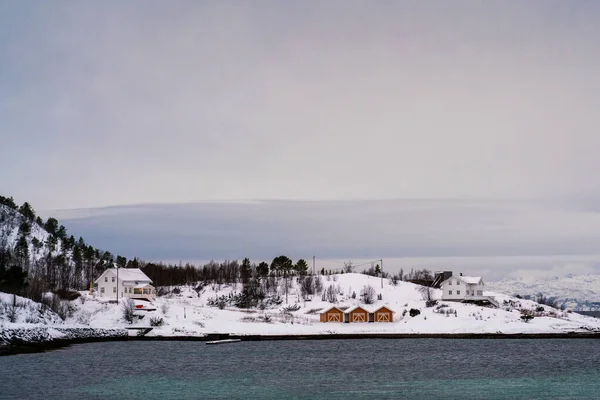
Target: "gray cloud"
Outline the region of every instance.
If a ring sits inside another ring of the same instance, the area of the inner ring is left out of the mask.
[[[74,210],[55,213],[70,231],[77,235],[83,235],[90,244],[130,257],[137,256],[147,260],[195,260],[251,258],[257,260],[268,260],[278,254],[286,254],[294,258],[311,259],[313,255],[331,267],[327,260],[368,260],[384,258],[388,269],[423,267],[439,269],[455,268],[498,278],[515,271],[549,269],[578,268],[569,272],[600,269],[600,214],[545,203],[493,201],[406,201],[365,201],[319,202],[275,201],[132,206]]]
[[[9,167],[0,169],[0,180],[5,193],[47,209],[101,206],[115,204],[263,198],[272,199],[457,198],[538,198],[600,195],[594,172],[598,169],[600,81],[596,78],[600,63],[599,6],[593,2],[482,2],[273,2],[243,3],[207,2],[54,2],[0,4],[0,118],[3,122],[0,156]]]

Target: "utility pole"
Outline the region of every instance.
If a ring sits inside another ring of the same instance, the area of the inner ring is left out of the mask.
[[[313,254],[313,275],[315,275],[315,257]]]
[[[115,264],[117,277],[116,282],[116,297],[117,303],[118,305],[119,292],[118,292],[119,274],[119,269],[117,264]]]

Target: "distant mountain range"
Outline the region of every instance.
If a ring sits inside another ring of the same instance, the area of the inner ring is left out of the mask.
[[[541,293],[548,298],[553,298],[559,306],[563,305],[575,311],[600,311],[600,275],[578,275],[568,274],[564,276],[543,277],[523,277],[510,279],[506,279],[496,282],[488,282],[486,285],[487,289],[491,291],[511,295],[530,296],[533,298]]]

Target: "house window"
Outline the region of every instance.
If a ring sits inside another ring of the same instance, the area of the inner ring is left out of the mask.
[[[113,287],[113,293],[116,293],[116,287]]]
[[[112,282],[115,282],[115,277],[110,278],[112,279]]]
[[[456,285],[460,285],[460,281],[458,279],[456,282]]]
[[[105,292],[105,288],[103,287],[101,287],[100,290],[101,293],[104,293]]]
[[[105,277],[105,282],[108,282],[108,277]]]
[[[449,295],[452,295],[452,290],[449,290]]]
[[[457,295],[460,295],[460,290],[457,290]]]
[[[450,280],[449,283],[449,285],[452,285],[452,280]]]

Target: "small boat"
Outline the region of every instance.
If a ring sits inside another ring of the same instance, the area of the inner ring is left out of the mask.
[[[222,339],[224,340],[207,341],[206,344],[222,344],[235,342],[239,342],[242,340],[240,339]]]

